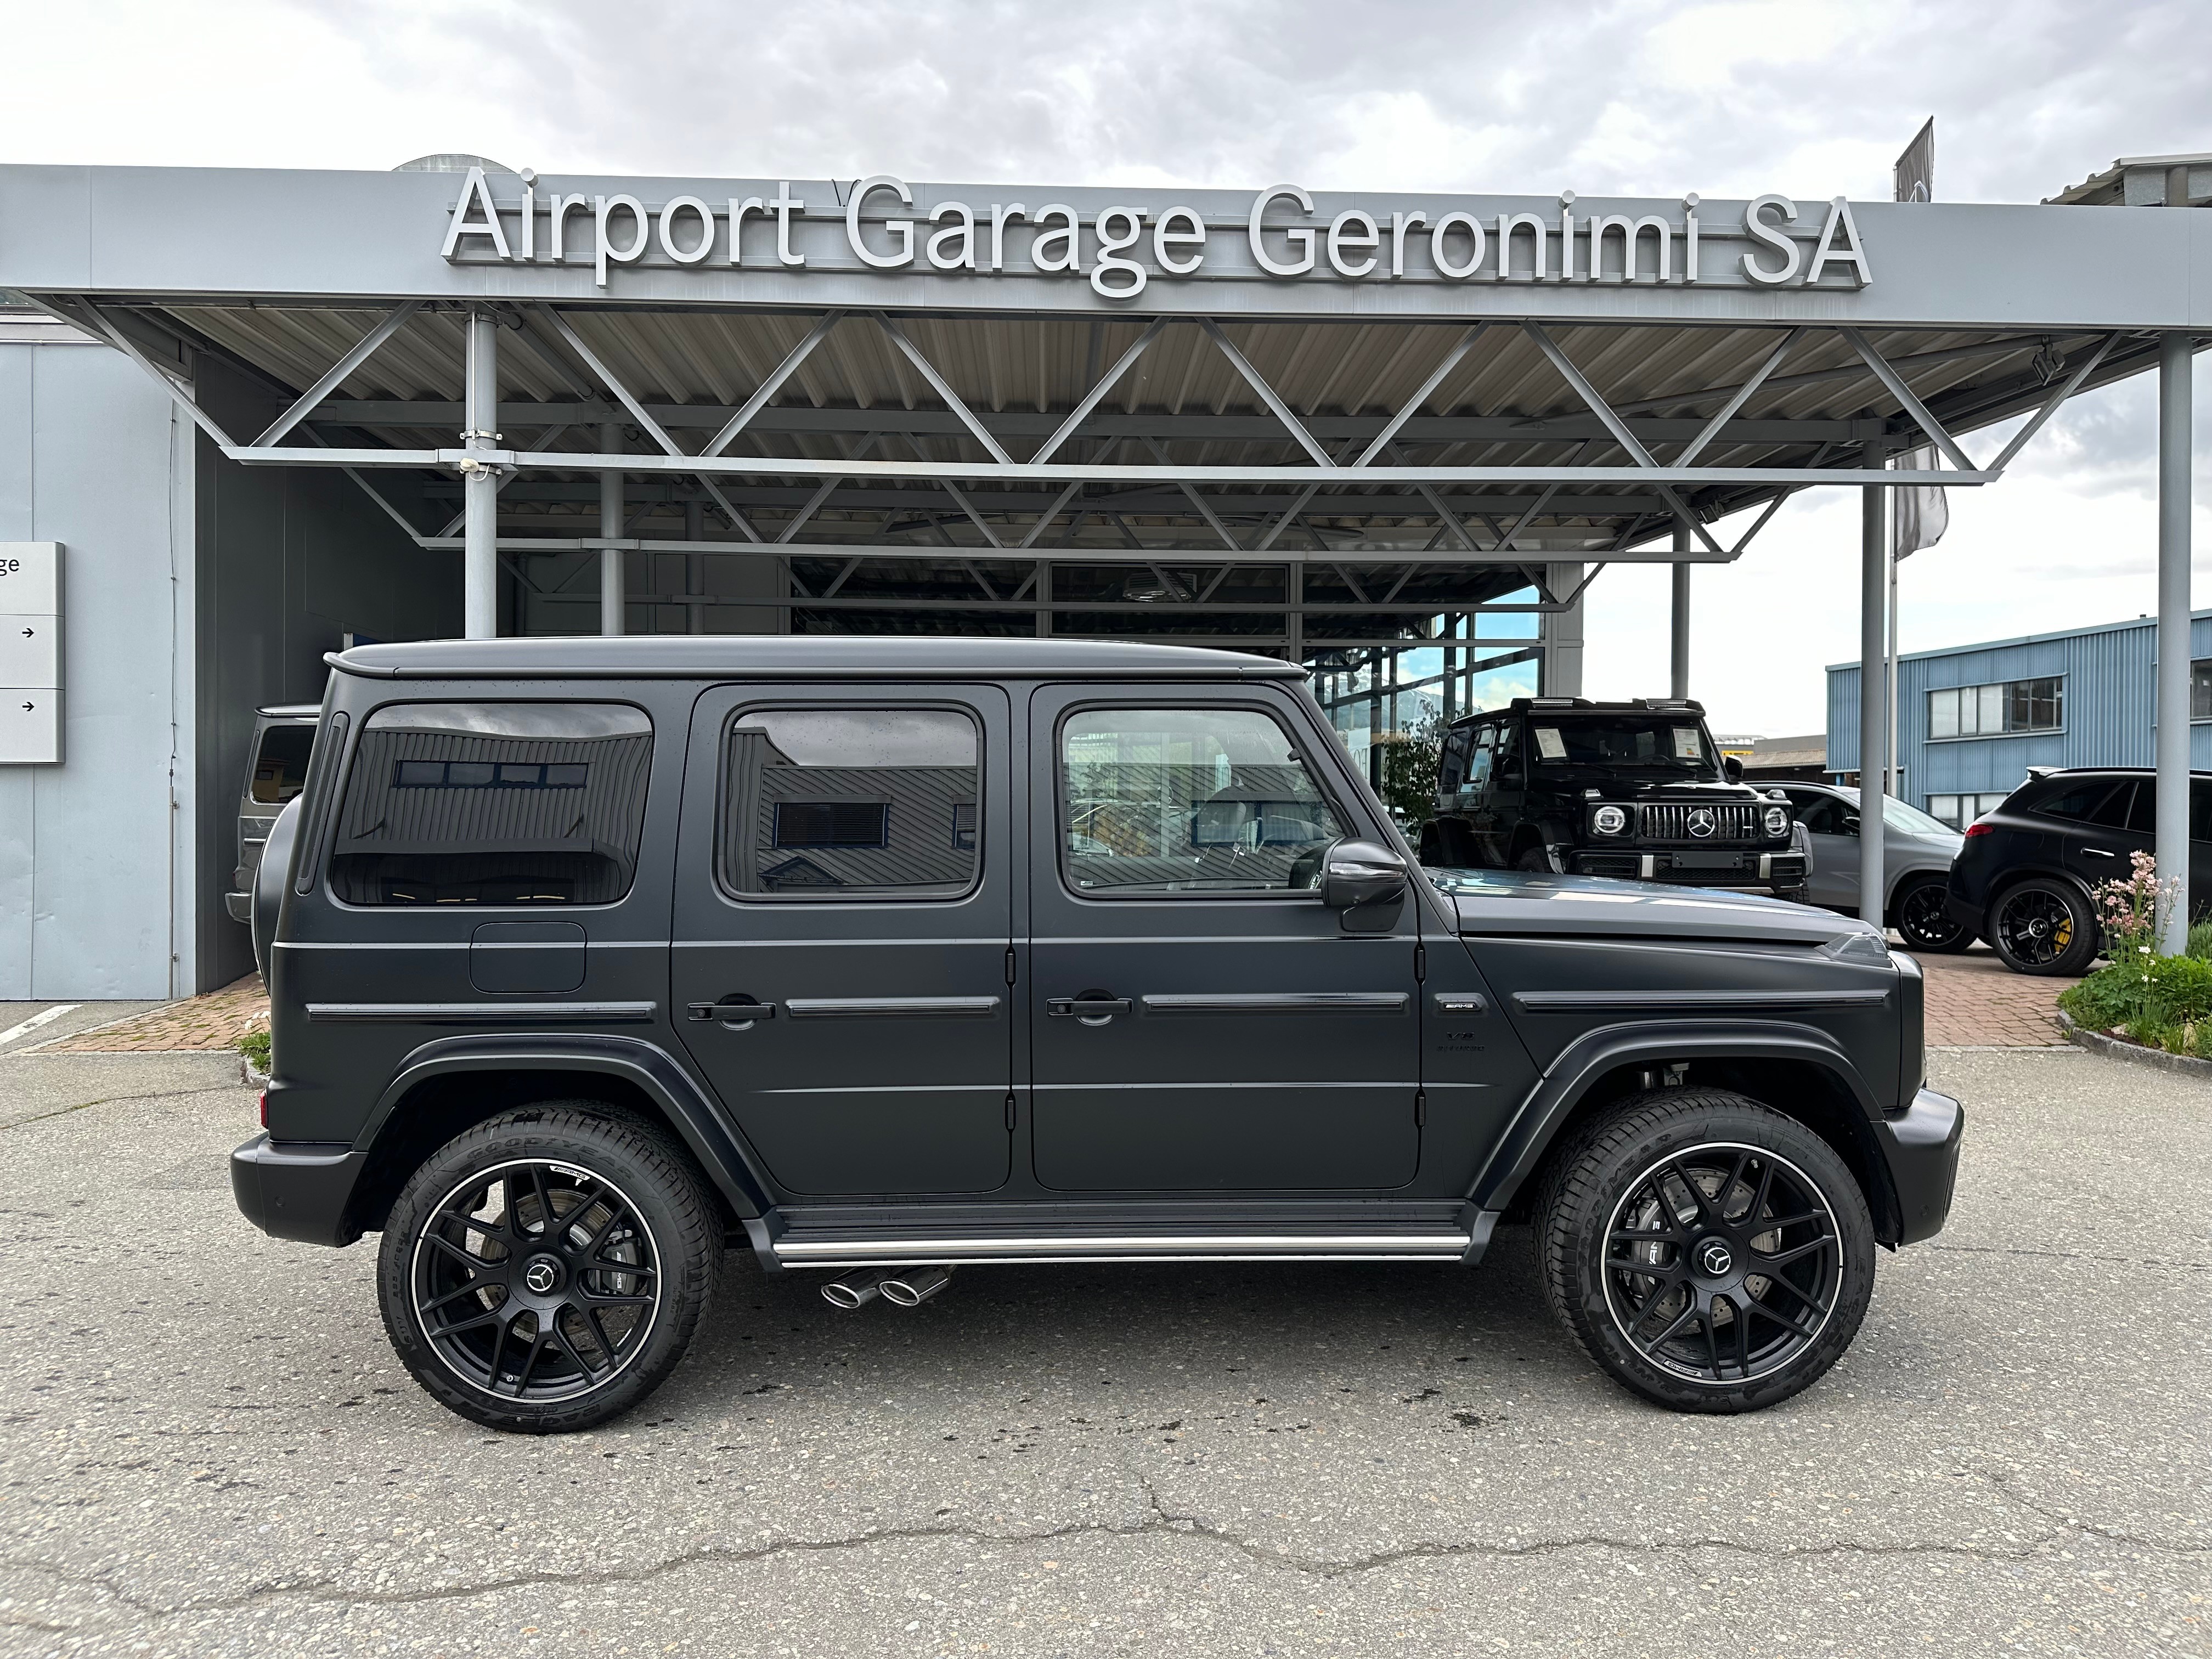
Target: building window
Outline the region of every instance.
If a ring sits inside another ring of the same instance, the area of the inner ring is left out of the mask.
[[[2063,678],[2056,676],[1931,691],[1928,693],[1928,734],[1930,740],[2059,731],[2063,717]]]
[[[2191,664],[2191,717],[2192,720],[2212,720],[2212,659],[2197,659]]]
[[[1966,825],[1996,809],[2008,796],[2009,791],[1977,793],[1934,794],[1929,797],[1928,813],[1954,830],[1963,830]]]

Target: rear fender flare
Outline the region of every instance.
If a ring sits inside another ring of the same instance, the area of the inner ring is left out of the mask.
[[[1584,1097],[1601,1078],[1624,1066],[1703,1060],[1780,1060],[1815,1066],[1841,1083],[1860,1109],[1850,1126],[1863,1161],[1881,1189],[1866,1194],[1877,1215],[1897,1206],[1887,1170],[1870,1125],[1883,1115],[1880,1102],[1847,1053],[1823,1030],[1784,1020],[1626,1024],[1606,1026],[1585,1034],[1562,1051],[1519,1107],[1469,1189],[1470,1202],[1480,1211],[1500,1212],[1510,1205],[1538,1169]]]
[[[416,1088],[434,1078],[471,1072],[592,1072],[620,1079],[639,1088],[658,1104],[688,1149],[750,1232],[755,1232],[775,1208],[767,1182],[734,1129],[690,1073],[657,1044],[633,1038],[587,1035],[528,1037],[485,1035],[439,1039],[410,1052],[380,1097],[355,1143],[359,1150],[373,1150],[395,1110]]]

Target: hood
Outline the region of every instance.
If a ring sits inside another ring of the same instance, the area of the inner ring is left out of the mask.
[[[1554,763],[1538,768],[1537,778],[1550,789],[1598,788],[1609,799],[1702,799],[1716,802],[1737,802],[1765,799],[1765,792],[1749,784],[1672,777],[1661,771],[1632,768],[1560,765]]]
[[[1461,933],[1673,938],[1822,945],[1857,933],[1879,937],[1870,922],[1761,896],[1586,876],[1485,870],[1427,870],[1423,872],[1455,908]]]

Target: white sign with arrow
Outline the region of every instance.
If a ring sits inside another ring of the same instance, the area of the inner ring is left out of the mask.
[[[58,543],[0,543],[0,764],[55,764],[62,760],[63,623],[63,548]]]

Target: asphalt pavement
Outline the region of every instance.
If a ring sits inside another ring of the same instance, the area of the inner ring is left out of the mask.
[[[1844,1362],[1805,1396],[1753,1418],[1692,1420],[1644,1407],[1598,1375],[1541,1309],[1525,1236],[1507,1232],[1480,1272],[1431,1266],[970,1268],[923,1309],[830,1310],[805,1275],[771,1279],[733,1258],[728,1297],[685,1367],[634,1418],[591,1436],[532,1440],[490,1435],[439,1410],[387,1350],[372,1299],[373,1242],[338,1253],[267,1240],[232,1209],[223,1158],[254,1116],[232,1056],[0,1054],[0,1194],[8,1243],[0,1347],[0,1653],[172,1655],[1423,1655],[2205,1654],[2212,1650],[2212,1088],[2075,1050],[1939,1054],[1934,1072],[1971,1111],[1960,1206],[1940,1240],[1883,1259],[1869,1320]]]

